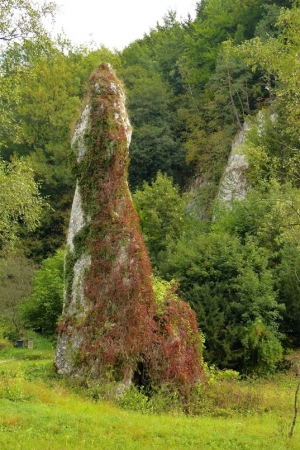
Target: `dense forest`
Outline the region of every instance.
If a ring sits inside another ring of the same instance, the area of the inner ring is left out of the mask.
[[[79,115],[89,76],[101,61],[110,62],[123,83],[133,132],[130,153],[129,183],[156,277],[178,287],[178,294],[194,308],[205,343],[204,359],[210,364],[243,372],[263,374],[274,371],[281,363],[285,350],[300,347],[300,143],[300,7],[298,1],[280,0],[203,0],[197,3],[196,18],[178,22],[175,11],[169,11],[164,18],[164,22],[120,52],[113,52],[102,46],[97,49],[86,46],[75,47],[64,35],[52,39],[41,25],[43,18],[55,16],[56,5],[50,2],[37,10],[30,0],[4,0],[0,7],[0,156],[0,252],[0,331],[3,337],[17,339],[25,328],[42,330],[45,335],[54,336],[62,306],[63,278],[63,252],[75,184],[70,162],[70,137]],[[246,122],[249,129],[240,151],[247,157],[247,197],[226,204],[217,198],[234,137],[244,128]]]

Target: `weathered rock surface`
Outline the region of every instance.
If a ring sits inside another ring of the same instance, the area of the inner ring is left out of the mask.
[[[237,135],[232,144],[230,156],[221,181],[218,196],[219,199],[224,202],[230,204],[234,200],[241,200],[246,197],[248,190],[248,185],[246,177],[246,172],[248,168],[248,163],[245,155],[240,151],[240,147],[244,142],[246,132],[250,129],[246,122],[243,127]]]
[[[151,283],[151,269],[149,260],[138,225],[137,215],[133,207],[127,183],[128,150],[131,134],[131,128],[125,109],[125,99],[122,89],[111,68],[107,65],[101,65],[92,77],[86,105],[74,133],[72,144],[76,159],[77,184],[72,209],[67,244],[67,252],[65,266],[65,287],[63,316],[59,328],[59,334],[55,362],[59,373],[70,375],[84,375],[88,373],[98,376],[110,366],[112,370],[118,370],[118,379],[131,378],[137,358],[146,348],[154,326],[154,296]]]
[[[71,213],[65,262],[65,286],[63,314],[59,327],[59,333],[55,359],[57,370],[62,375],[109,379],[119,382],[123,386],[129,385],[135,376],[138,368],[154,379],[156,384],[163,382],[173,382],[194,385],[201,375],[200,342],[194,313],[186,303],[170,297],[167,301],[164,309],[158,318],[151,277],[152,273],[150,262],[140,230],[138,218],[132,202],[127,183],[127,169],[129,161],[129,147],[131,128],[125,108],[125,98],[119,82],[110,66],[102,63],[91,77],[86,103],[74,133],[72,144],[74,152],[74,169],[78,180]]]

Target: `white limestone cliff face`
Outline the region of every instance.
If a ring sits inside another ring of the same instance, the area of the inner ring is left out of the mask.
[[[84,285],[85,275],[91,264],[91,256],[86,253],[82,253],[78,258],[73,267],[73,278],[71,292],[69,296],[65,287],[64,296],[63,315],[73,315],[75,321],[80,320],[80,317],[84,317],[91,306],[84,293]],[[72,336],[65,333],[61,333],[58,338],[57,349],[56,348],[55,363],[59,374],[68,375],[72,373],[73,367],[73,353],[78,349],[82,343],[82,336],[78,333],[72,333]],[[77,183],[76,187],[71,211],[67,241],[67,247],[66,252],[69,257],[75,252],[73,239],[88,222],[88,218],[86,218],[82,208],[82,201],[79,187]],[[89,130],[89,119],[90,107],[88,103],[84,109],[81,118],[78,122],[74,132],[71,144],[76,149],[78,162],[82,159],[86,152],[84,140],[84,136]],[[72,347],[72,352],[69,351]]]
[[[67,241],[65,265],[65,276],[68,260],[73,259],[71,290],[66,278],[62,319],[71,318],[71,322],[64,330],[59,332],[55,358],[55,365],[59,374],[64,375],[80,376],[84,374],[84,368],[76,367],[77,354],[84,343],[84,336],[77,324],[84,323],[88,314],[94,306],[85,293],[86,285],[86,278],[92,264],[92,257],[89,253],[86,244],[79,254],[74,242],[84,228],[90,226],[91,218],[84,212],[81,187],[77,181],[71,212]],[[86,137],[91,134],[91,104],[89,98],[76,127],[71,142],[72,147],[79,164],[87,154]],[[125,107],[125,96],[120,87],[111,82],[110,87],[116,99],[113,105],[115,123],[124,130],[128,149],[130,143],[132,130]],[[109,161],[117,149],[113,138],[106,146],[105,151]],[[119,252],[116,256],[116,266],[121,264],[121,258],[126,259],[125,253],[126,241],[123,247],[120,247]],[[102,94],[106,94],[97,82],[93,86],[100,99]],[[111,66],[107,65],[108,73],[112,71]],[[127,195],[130,196],[126,179]],[[111,214],[119,215],[117,209]],[[104,111],[104,103],[100,108]]]
[[[248,189],[247,179],[245,174],[248,168],[248,164],[246,156],[242,152],[241,147],[244,142],[246,134],[250,127],[245,122],[242,129],[237,135],[232,144],[231,152],[221,181],[218,195],[218,199],[228,204],[229,204],[234,200],[242,200],[247,195]]]

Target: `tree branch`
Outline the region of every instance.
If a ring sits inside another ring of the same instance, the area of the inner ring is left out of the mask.
[[[288,437],[291,438],[293,434],[294,429],[296,422],[298,411],[298,396],[300,388],[300,376],[299,365],[298,363],[297,370],[298,381],[295,393],[294,402],[294,415],[290,430],[288,434]]]

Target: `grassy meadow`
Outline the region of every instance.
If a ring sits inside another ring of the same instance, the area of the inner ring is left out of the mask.
[[[175,398],[164,398],[158,395],[149,401],[136,391],[129,392],[119,403],[103,400],[95,386],[85,390],[81,387],[69,385],[53,373],[53,361],[54,349],[37,339],[34,350],[7,348],[0,350],[0,450],[18,450],[105,449],[162,449],[166,450],[191,449],[252,449],[267,450],[300,449],[300,417],[296,424],[292,438],[287,437],[294,414],[294,398],[297,381],[295,374],[291,371],[268,380],[234,381],[216,381],[195,392],[192,399],[188,399],[184,407],[180,407]]]

